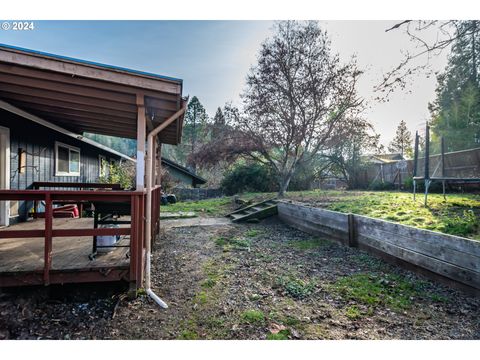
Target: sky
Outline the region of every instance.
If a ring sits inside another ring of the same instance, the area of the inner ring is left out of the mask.
[[[197,96],[204,105],[209,115],[213,117],[217,108],[227,102],[240,103],[239,95],[244,87],[245,78],[251,66],[255,64],[260,45],[272,32],[272,21],[34,21],[34,30],[24,31],[0,30],[0,42],[21,47],[159,74],[184,79],[184,95]],[[367,106],[364,116],[372,122],[383,143],[388,144],[394,136],[396,127],[404,119],[412,132],[420,128],[429,115],[427,105],[434,99],[435,77],[417,76],[409,92],[397,91],[384,103],[375,102],[373,88],[380,80],[383,74],[398,64],[403,57],[401,50],[416,50],[405,34],[399,31],[385,32],[396,21],[321,21],[320,26],[327,31],[332,42],[332,51],[338,53],[342,61],[347,61],[355,54],[360,69],[365,71],[359,84],[359,95],[366,100]],[[430,60],[433,70],[441,70],[446,66],[447,51]]]

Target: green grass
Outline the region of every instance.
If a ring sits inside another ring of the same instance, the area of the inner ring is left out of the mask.
[[[247,237],[251,238],[255,237],[264,233],[265,232],[257,229],[252,229],[247,231],[246,231],[244,235]]]
[[[479,195],[449,194],[445,202],[441,194],[430,194],[428,207],[424,207],[422,197],[414,202],[411,193],[387,192],[356,192],[349,196],[343,196],[329,205],[328,209],[348,213],[353,213],[383,219],[416,227],[455,235],[480,239],[480,199]]]
[[[306,202],[330,204],[326,206],[331,210],[349,213],[353,213],[387,220],[416,227],[454,235],[467,237],[480,240],[480,195],[466,194],[448,194],[445,202],[441,194],[429,194],[428,208],[423,205],[423,197],[421,193],[414,203],[411,193],[388,191],[349,191],[311,190],[313,191],[288,192],[285,198]],[[212,216],[221,216],[231,211],[231,197],[225,197],[198,201],[186,201],[162,207],[163,212],[194,212],[201,215]],[[274,197],[275,193],[247,193],[242,195],[242,199],[258,201]],[[262,234],[260,230],[252,229],[245,232],[244,237],[252,238]],[[314,248],[315,244],[298,245],[301,249],[306,250]]]
[[[209,199],[197,201],[183,201],[168,205],[162,206],[162,211],[167,212],[190,212],[201,213],[212,216],[222,216],[229,211],[229,207],[227,206],[231,204],[231,199],[228,197],[223,197],[221,198]]]
[[[214,239],[215,244],[220,247],[223,248],[223,251],[238,250],[250,250],[251,245],[251,241],[247,239],[239,238],[235,237],[231,238],[225,237],[218,237]]]
[[[178,339],[183,340],[196,340],[199,338],[197,333],[193,331],[189,330],[186,330],[182,332],[178,338]]]
[[[360,311],[357,306],[353,305],[354,306],[349,306],[346,311],[345,314],[349,319],[354,320],[360,318],[362,315]]]
[[[244,312],[243,312],[241,316],[242,320],[246,322],[252,324],[260,324],[265,322],[265,317],[264,313],[258,310],[248,310]]]
[[[199,305],[203,305],[207,303],[208,299],[208,295],[207,295],[206,291],[200,291],[195,295],[194,302]]]
[[[269,333],[266,338],[268,340],[287,340],[289,339],[290,331],[287,329],[283,330],[282,330],[277,333]]]
[[[424,293],[421,289],[421,284],[415,284],[399,276],[391,274],[385,274],[381,276],[375,275],[357,274],[341,278],[334,283],[332,289],[348,300],[353,300],[371,306],[378,306],[380,305],[388,307],[394,310],[402,310],[409,309],[414,303],[415,298],[423,297]],[[356,316],[355,310],[350,309],[350,316]]]
[[[317,238],[314,238],[310,239],[294,241],[289,242],[289,246],[301,250],[310,250],[319,248],[330,245],[331,243],[327,240]]]

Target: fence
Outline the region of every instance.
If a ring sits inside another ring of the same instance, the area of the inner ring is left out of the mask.
[[[419,268],[428,271],[423,274],[430,275],[436,274],[435,279],[450,279],[449,283],[460,287],[467,288],[480,296],[480,242],[460,237],[448,235],[358,215],[347,214],[285,202],[278,202],[278,214],[281,220],[293,227],[311,234],[327,237],[347,245],[356,247],[385,256],[388,260],[397,259],[402,263],[414,265],[414,269]]]
[[[175,188],[171,190],[176,196],[178,200],[200,200],[219,197],[223,196],[223,191],[220,189],[214,189],[192,188]]]
[[[459,179],[472,178],[480,178],[480,148],[445,153],[445,176]],[[371,182],[376,181],[397,184],[401,181],[413,176],[413,160],[407,160],[405,168],[399,169],[396,162],[381,164],[373,164],[365,169],[360,175],[360,181],[362,186],[367,187]],[[430,161],[431,177],[439,176],[441,172],[441,154],[429,156]],[[424,158],[418,158],[418,164],[417,175],[424,176]]]

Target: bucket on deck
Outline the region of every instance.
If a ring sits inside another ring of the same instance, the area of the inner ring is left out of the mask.
[[[97,252],[100,253],[106,253],[114,250],[115,249],[114,244],[119,240],[120,236],[118,235],[103,235],[101,236],[97,236]],[[99,228],[118,228],[119,226],[115,224],[110,224],[106,225],[100,225]]]

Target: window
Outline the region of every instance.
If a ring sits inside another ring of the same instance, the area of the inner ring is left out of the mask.
[[[55,176],[80,176],[80,149],[72,146],[57,142],[55,144]]]

